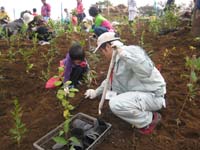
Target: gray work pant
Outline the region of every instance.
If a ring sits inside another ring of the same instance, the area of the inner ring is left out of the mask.
[[[164,104],[165,100],[163,96],[159,97],[156,97],[155,94],[151,93],[139,92],[125,92],[127,93],[123,93],[111,98],[109,102],[109,105],[111,110],[115,115],[129,123],[134,126],[138,128],[142,128],[150,124],[152,120],[153,114],[152,112],[156,111],[162,108],[163,104]]]

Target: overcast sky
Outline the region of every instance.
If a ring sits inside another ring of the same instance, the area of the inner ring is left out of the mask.
[[[32,10],[32,8],[37,8],[38,12],[39,15],[40,13],[40,12],[42,4],[41,0],[0,0],[0,6],[4,6],[6,10],[9,14],[12,20],[13,18],[14,20],[14,9],[15,11],[15,19],[19,18],[19,15],[21,11],[26,10]],[[63,8],[68,8],[68,10],[70,10],[76,7],[76,0],[45,0],[51,5],[52,9],[52,16],[50,16],[54,19],[56,19],[61,16],[61,2],[63,6]],[[161,1],[165,4],[167,0],[136,0],[137,5],[138,7],[143,6],[149,4],[149,5],[153,5],[154,3],[154,1]],[[92,5],[90,4],[94,4],[99,1],[104,1],[102,0],[82,0],[86,13],[88,12],[88,8]],[[127,0],[110,0],[113,5],[123,4],[127,5]],[[180,5],[182,3],[190,4],[189,3],[193,0],[176,0],[176,3]]]

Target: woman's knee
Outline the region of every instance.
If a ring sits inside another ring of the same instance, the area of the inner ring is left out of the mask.
[[[109,106],[112,112],[115,113],[119,111],[120,110],[120,106],[117,100],[112,98],[109,100]]]

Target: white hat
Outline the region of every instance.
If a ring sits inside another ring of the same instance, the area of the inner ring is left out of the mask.
[[[24,22],[27,24],[33,20],[34,18],[34,16],[29,13],[24,13],[23,18]]]
[[[119,40],[120,39],[117,35],[116,37],[116,33],[114,32],[106,32],[102,34],[98,37],[97,42],[97,47],[94,51],[94,54],[101,46],[101,45],[107,42],[116,41],[114,40]]]

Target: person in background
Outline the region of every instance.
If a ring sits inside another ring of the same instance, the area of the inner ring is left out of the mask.
[[[136,127],[136,131],[142,134],[148,134],[152,133],[161,119],[161,114],[156,111],[160,110],[163,107],[165,107],[165,100],[164,96],[166,93],[166,84],[164,79],[152,61],[146,53],[145,50],[138,46],[132,45],[127,46],[122,43],[117,35],[113,32],[106,32],[99,36],[97,42],[98,46],[94,52],[98,50],[110,61],[114,50],[118,54],[114,60],[114,65],[113,70],[110,77],[107,93],[110,96],[109,103],[110,108],[113,113],[120,118],[129,123],[134,127]],[[103,93],[104,87],[107,82],[105,79],[100,86],[96,90],[92,89],[88,89],[85,94],[85,98],[93,99]],[[108,93],[112,92],[112,96]]]
[[[49,41],[53,38],[55,37],[55,33],[54,31],[47,23],[43,18],[42,16],[38,15],[36,16],[35,16],[33,20],[28,24],[28,28],[29,38],[32,39],[36,34],[38,41],[39,39],[39,44],[42,45],[49,44]]]
[[[41,15],[42,15],[44,20],[47,21],[50,19],[51,12],[51,8],[50,4],[46,3],[46,0],[42,0],[40,1],[44,4],[43,5],[41,8]]]
[[[89,66],[85,57],[85,54],[83,49],[79,43],[75,43],[70,47],[69,51],[66,56],[67,57],[63,60],[64,68],[64,83],[69,80],[72,81],[71,87],[77,87],[77,86],[83,79],[84,74],[88,72]]]
[[[137,9],[136,0],[128,0],[128,18],[129,24],[132,24],[135,18],[137,13]]]
[[[64,9],[65,15],[64,23],[65,22],[67,24],[71,23],[70,22],[70,15],[67,8]]]
[[[196,9],[200,10],[200,0],[193,0],[194,6]]]
[[[167,5],[173,5],[175,2],[175,0],[167,0],[166,6]]]
[[[165,6],[164,11],[166,11],[172,9],[172,7],[175,3],[175,0],[167,0],[167,2]]]
[[[92,16],[94,19],[94,25],[93,25],[91,30],[90,28],[90,32],[94,32],[97,36],[100,36],[102,33],[107,32],[114,32],[114,29],[111,23],[99,13],[99,9],[97,7],[93,6],[89,8],[89,12],[90,16]]]
[[[33,8],[32,13],[33,16],[37,16],[38,14],[37,13],[37,9],[35,8]]]
[[[78,19],[76,14],[76,10],[74,8],[71,12],[71,23],[75,32],[77,31]]]
[[[200,0],[194,0],[193,3],[194,1],[194,5],[192,19],[191,23],[192,27],[191,31],[193,36],[195,37],[199,37],[200,33]]]
[[[98,2],[95,3],[97,4],[93,5],[98,8],[100,14],[101,12],[102,14],[102,7],[101,9],[102,5]]]
[[[11,35],[15,35],[20,32],[24,25],[28,25],[28,23],[29,23],[33,20],[34,16],[30,13],[32,12],[26,10],[26,11],[21,12],[20,17],[20,18],[8,23],[9,24],[7,24],[3,26],[3,30],[9,38]]]
[[[78,24],[80,24],[85,17],[86,15],[85,16],[83,5],[82,0],[77,0],[77,4],[76,11],[78,20]]]
[[[7,12],[6,12],[4,7],[2,6],[0,9],[0,23],[1,25],[6,24],[10,21],[10,18]]]

